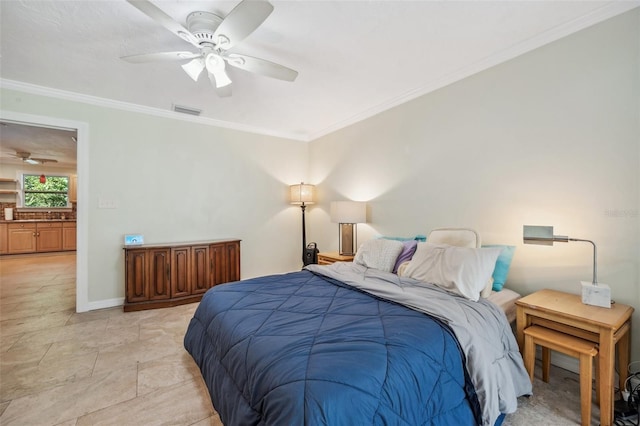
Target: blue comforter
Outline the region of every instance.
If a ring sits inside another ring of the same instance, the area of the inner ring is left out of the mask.
[[[225,425],[361,425],[378,424],[401,425],[474,425],[480,422],[478,402],[464,366],[464,357],[454,336],[448,327],[430,316],[361,292],[332,279],[304,270],[299,272],[258,278],[217,286],[207,292],[195,313],[186,333],[184,344],[200,368],[215,407]]]

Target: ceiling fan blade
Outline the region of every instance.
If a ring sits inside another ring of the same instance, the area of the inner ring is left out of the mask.
[[[271,13],[274,8],[271,4],[266,1],[243,0],[228,14],[220,24],[214,33],[214,40],[218,40],[216,47],[227,50],[242,40],[258,28]]]
[[[152,3],[147,0],[127,0],[130,4],[154,20],[179,37],[197,47],[200,47],[198,39],[184,27]]]
[[[55,159],[37,158],[32,158],[30,159],[40,164],[49,163],[47,162],[56,163],[59,161]],[[32,162],[31,164],[33,164]]]
[[[228,54],[225,57],[230,65],[248,71],[274,78],[286,81],[293,81],[298,77],[298,72],[282,65],[265,60],[249,56],[237,54]]]
[[[185,51],[176,51],[174,52],[164,52],[145,54],[125,56],[120,58],[123,60],[132,63],[142,63],[164,61],[175,61],[186,60],[196,58],[202,54]]]
[[[205,63],[203,58],[197,57],[191,61],[186,64],[182,65],[183,70],[195,81],[197,82],[200,75],[205,67]]]

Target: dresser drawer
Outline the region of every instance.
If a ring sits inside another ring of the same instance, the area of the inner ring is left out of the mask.
[[[35,230],[36,228],[36,223],[34,222],[28,222],[24,223],[12,223],[8,224],[8,229],[11,230],[30,229]]]
[[[39,229],[58,228],[62,228],[62,222],[57,222],[53,221],[55,222],[38,222],[37,224],[37,228]]]

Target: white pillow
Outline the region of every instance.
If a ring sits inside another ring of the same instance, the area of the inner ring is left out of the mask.
[[[474,230],[466,228],[436,228],[430,232],[427,238],[427,242],[438,244],[446,244],[461,247],[480,248],[481,246],[479,234]]]
[[[481,239],[479,234],[475,230],[467,228],[436,228],[431,231],[427,239],[428,242],[438,244],[444,244],[461,247],[480,248],[481,246]],[[493,286],[494,277],[490,277],[480,295],[480,297],[487,298],[491,293]]]
[[[463,296],[474,301],[478,300],[481,292],[486,286],[493,273],[497,258],[501,252],[501,248],[478,248],[458,247],[441,244],[434,244],[428,243],[419,243],[416,251],[412,259],[404,270],[402,276],[409,277],[425,283],[431,283],[450,292]]]
[[[369,240],[362,244],[358,250],[354,259],[354,263],[370,268],[377,269],[386,272],[391,272],[395,265],[396,260],[400,254],[403,248],[402,242],[393,240],[377,239]]]

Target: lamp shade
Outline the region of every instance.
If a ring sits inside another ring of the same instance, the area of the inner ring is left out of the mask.
[[[366,223],[366,202],[342,201],[337,201],[335,202],[331,202],[330,211],[331,221],[337,223]]]
[[[566,236],[554,235],[553,226],[537,226],[523,225],[523,242],[526,244],[549,245],[553,245],[553,242],[568,242],[569,238]]]
[[[290,185],[290,203],[299,205],[312,204],[315,202],[315,185],[301,183],[301,184]]]

